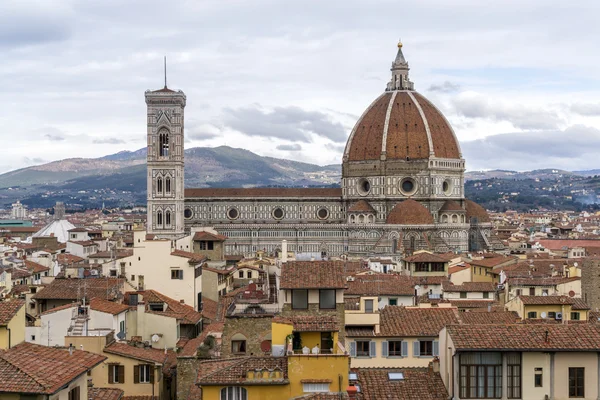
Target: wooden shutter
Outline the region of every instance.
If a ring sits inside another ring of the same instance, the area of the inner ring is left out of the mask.
[[[80,400],[80,388],[78,385],[75,389],[74,387],[73,398],[73,400]]]
[[[113,365],[109,365],[108,368],[108,383],[111,384],[115,383],[113,379],[113,368],[115,368],[115,366]]]
[[[149,371],[149,378],[150,383],[154,383],[154,373],[155,373],[154,369],[154,365],[148,365]]]
[[[401,343],[401,356],[403,357],[407,357],[408,355],[408,342],[404,340]]]
[[[138,365],[136,365],[133,367],[134,371],[134,384],[138,384],[140,381],[140,366]]]
[[[383,341],[382,344],[382,357],[388,357],[388,343],[387,341]]]
[[[369,356],[372,357],[376,357],[376,342],[374,341],[370,341],[369,343],[370,347]]]
[[[351,343],[350,341],[350,357],[356,357],[356,342],[352,341]]]
[[[120,383],[124,383],[125,381],[124,377],[125,373],[125,368],[123,365],[119,365],[118,367],[117,365],[118,371],[118,382]]]
[[[434,340],[432,344],[432,355],[435,356],[439,356],[439,341]]]
[[[420,355],[420,342],[418,341],[414,341],[413,344],[413,356],[415,357],[419,357]]]

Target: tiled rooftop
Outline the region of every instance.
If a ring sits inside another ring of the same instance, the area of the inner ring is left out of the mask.
[[[20,299],[13,299],[9,301],[8,300],[0,301],[0,326],[4,326],[8,324],[23,306],[25,303],[25,301]]]
[[[498,324],[496,325],[456,325],[448,326],[448,332],[452,339],[455,347],[459,350],[541,350],[570,351],[583,350],[596,352],[600,347],[600,326],[593,324],[562,324],[558,325],[520,324]]]
[[[218,360],[211,360],[200,362],[198,367],[197,384],[202,385],[217,385],[243,384],[247,382],[247,372],[266,369],[271,371],[277,369],[281,370],[283,378],[270,381],[261,381],[262,384],[287,384],[287,358],[250,356],[252,357],[241,357]]]
[[[107,357],[75,349],[71,355],[68,349],[42,346],[24,342],[6,351],[0,351],[0,392],[40,394],[54,394],[76,378],[107,359]]]
[[[392,337],[410,337],[437,336],[442,328],[449,324],[455,324],[459,322],[457,315],[457,310],[453,308],[408,308],[400,306],[387,306],[380,310],[380,331],[379,336]]]
[[[290,261],[283,264],[282,268],[280,286],[281,289],[310,289],[331,288],[340,289],[346,287],[345,272],[345,261]]]
[[[377,368],[359,368],[351,371],[357,373],[358,380],[350,382],[360,386],[360,393],[358,399],[363,400],[379,400],[383,399],[390,400],[444,400],[448,399],[448,394],[439,373],[430,372],[427,368],[403,368],[399,369]],[[390,380],[389,373],[402,373],[403,379],[394,380]]]

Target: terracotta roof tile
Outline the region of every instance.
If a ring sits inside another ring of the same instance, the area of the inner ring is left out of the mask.
[[[95,311],[116,315],[126,311],[129,309],[129,306],[122,304],[98,298],[92,298],[89,304],[91,309]]]
[[[40,312],[40,316],[44,315],[48,315],[53,313],[56,312],[76,307],[80,304],[75,302],[74,303],[66,304],[49,309],[41,313]]]
[[[418,262],[429,262],[448,263],[447,259],[437,254],[431,253],[425,251],[403,258],[404,261],[413,263]]]
[[[375,334],[374,327],[372,326],[346,326],[345,329],[345,333],[347,337],[372,337],[376,336]]]
[[[124,343],[112,342],[102,350],[106,353],[120,355],[126,357],[160,364],[164,364],[168,356],[163,349],[145,348],[135,346]]]
[[[55,279],[48,285],[34,295],[33,298],[39,300],[50,299],[73,300],[79,300],[85,296],[88,300],[95,297],[106,299],[116,299],[121,297],[121,292],[123,289],[124,280],[117,278],[91,278],[87,279],[69,278],[63,279]]]
[[[434,223],[433,217],[427,208],[418,202],[412,199],[408,199],[396,204],[386,218],[386,224],[411,225],[430,225]]]
[[[24,342],[5,351],[0,351],[0,392],[42,394],[54,394],[76,378],[106,359],[106,357],[80,350],[73,350],[73,354],[69,354],[69,350],[62,348],[48,347]]]
[[[442,206],[439,211],[441,212],[448,211],[466,211],[455,201],[451,200],[447,200]]]
[[[443,400],[448,399],[448,394],[439,373],[430,372],[427,368],[396,368],[392,369],[382,368],[361,368],[351,370],[357,374],[357,381],[350,382],[360,386],[360,399],[367,400],[378,400],[382,399],[399,400]],[[390,380],[388,373],[403,373],[403,379],[399,380]]]
[[[8,324],[23,306],[25,304],[25,300],[17,299],[8,300],[0,301],[0,326],[4,326]]]
[[[487,223],[491,222],[489,215],[483,207],[476,203],[470,200],[465,199],[465,203],[466,215],[467,221],[469,221],[473,218],[477,218],[479,223]]]
[[[70,264],[84,262],[85,260],[86,259],[67,253],[62,253],[57,255],[57,261],[61,264]]]
[[[519,350],[523,351],[534,350],[572,351],[580,350],[596,352],[600,346],[600,327],[593,324],[561,324],[557,325],[521,324],[499,324],[497,325],[452,325],[447,327],[449,333],[457,350]]]
[[[88,389],[88,400],[119,400],[123,397],[124,391],[120,389],[114,388],[104,388],[92,387]]]
[[[216,322],[209,325],[205,326],[202,332],[198,337],[188,340],[177,355],[179,357],[191,357],[195,356],[198,348],[204,341],[208,336],[220,333],[222,334],[224,326],[224,323]]]
[[[459,322],[457,315],[457,310],[453,308],[408,308],[400,306],[387,306],[380,310],[380,331],[379,336],[392,337],[409,337],[438,336],[440,330],[445,326],[449,324],[455,324]]]
[[[393,274],[374,274],[370,275],[355,275],[346,282],[347,288],[344,295],[368,295],[377,296],[381,295],[402,296],[410,296],[414,295],[414,283],[411,277]]]
[[[25,260],[24,263],[26,268],[31,272],[35,274],[47,271],[51,270],[50,269],[50,268],[36,262],[34,262],[29,260]]]
[[[339,331],[339,326],[338,319],[334,316],[327,316],[312,315],[308,316],[298,316],[286,317],[293,323],[293,330],[299,332],[328,332]]]
[[[519,296],[519,297],[523,304],[530,305],[558,305],[567,304],[571,305],[575,303],[575,299],[567,296]]]
[[[205,231],[199,231],[194,234],[193,240],[196,241],[223,241],[227,239],[227,236],[219,234],[215,234]]]
[[[376,210],[365,200],[361,199],[353,204],[347,211],[350,212],[361,212],[372,213],[376,213]]]
[[[269,381],[270,384],[288,384],[287,377],[287,358],[283,357],[279,358],[275,357],[264,357],[253,356],[249,357],[242,357],[219,360],[211,360],[200,362],[198,366],[197,384],[201,386],[204,385],[219,385],[242,384],[248,382],[247,377],[247,372],[266,369],[271,370],[279,369],[282,373],[282,378],[277,380],[274,379]],[[262,385],[268,383],[261,380]]]
[[[513,324],[521,321],[517,313],[510,311],[494,311],[480,310],[476,309],[474,310],[460,313],[460,318],[463,323],[468,324]]]
[[[448,281],[444,281],[442,284],[442,288],[444,292],[495,292],[496,287],[494,283],[490,282],[465,282],[460,285],[455,285]]]
[[[180,302],[154,290],[137,291],[136,293],[142,294],[143,299],[146,303],[146,308],[145,312],[172,318],[180,319],[185,324],[197,324],[202,319],[202,314],[194,310],[194,308]],[[151,311],[150,308],[149,303],[166,303],[167,307],[162,311]]]
[[[205,255],[196,253],[189,252],[181,250],[174,250],[171,254],[171,255],[185,258],[189,259],[189,262],[194,263],[200,263],[208,258]]]
[[[202,300],[202,315],[207,318],[208,318],[212,321],[216,321],[217,314],[218,302],[215,301],[205,297],[203,297]]]
[[[345,272],[345,261],[288,261],[282,265],[281,279],[280,284],[280,289],[308,289],[331,288],[340,289],[346,287]]]
[[[449,301],[451,305],[460,309],[486,308],[489,306],[495,307],[499,305],[499,303],[493,299],[487,300],[482,300],[460,299],[452,299]]]

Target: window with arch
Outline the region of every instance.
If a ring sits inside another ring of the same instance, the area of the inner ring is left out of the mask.
[[[172,193],[171,192],[171,181],[170,177],[166,177],[165,180],[165,192],[168,194]]]
[[[247,400],[247,390],[242,387],[227,387],[221,389],[220,400]]]
[[[162,211],[158,211],[156,215],[156,225],[159,227],[161,227],[163,223],[163,215]]]
[[[364,223],[364,215],[361,214],[359,217],[359,223]]]
[[[162,194],[163,190],[163,181],[162,177],[158,177],[157,179],[157,183],[156,188],[158,194]]]
[[[442,223],[448,223],[448,216],[444,214],[443,216],[442,214]]]
[[[159,156],[162,157],[168,157],[169,155],[169,135],[168,131],[164,130],[159,134]]]
[[[171,213],[168,209],[165,213],[165,226],[169,227],[171,224]]]
[[[452,215],[452,222],[454,223],[458,223],[458,216],[456,215]]]
[[[351,215],[350,217],[350,221],[351,223],[355,223],[355,215]]]

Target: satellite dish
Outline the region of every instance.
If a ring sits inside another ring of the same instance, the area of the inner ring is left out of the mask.
[[[547,317],[547,313],[545,312],[543,312],[539,315],[541,315],[541,318],[546,318]]]
[[[119,340],[124,340],[126,336],[125,333],[126,332],[118,332],[120,333],[116,333],[118,334],[116,335]]]
[[[160,337],[156,334],[154,334],[151,338],[152,342],[156,343],[157,342],[159,341]]]

